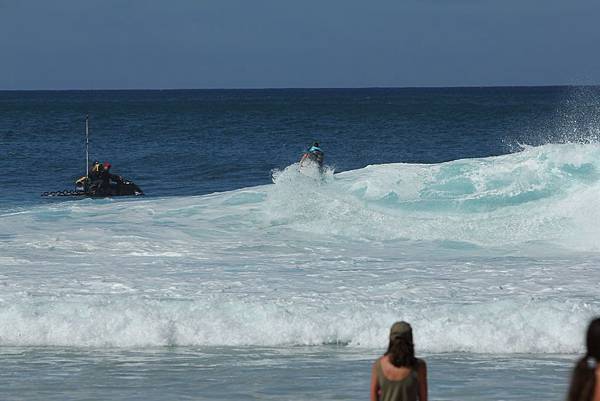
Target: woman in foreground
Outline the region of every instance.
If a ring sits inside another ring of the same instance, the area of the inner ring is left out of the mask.
[[[427,401],[427,370],[425,361],[415,357],[411,326],[405,322],[396,322],[391,326],[389,344],[387,352],[374,363],[372,371],[370,401]]]
[[[567,400],[570,401],[600,401],[600,318],[596,318],[590,322],[587,332],[586,340],[587,352],[585,356],[579,360],[574,369],[572,377]]]

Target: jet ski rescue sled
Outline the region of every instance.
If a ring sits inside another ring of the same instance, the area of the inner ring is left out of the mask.
[[[102,180],[97,177],[93,180],[89,169],[89,117],[86,115],[86,174],[80,178],[75,182],[76,186],[74,190],[69,190],[45,192],[40,195],[44,197],[63,197],[67,196],[82,197],[93,197],[98,198],[103,197],[126,196],[140,196],[145,194],[141,188],[134,183],[120,176],[117,176],[109,173],[110,164],[107,168],[105,172],[108,178]],[[94,167],[101,163],[95,162]]]

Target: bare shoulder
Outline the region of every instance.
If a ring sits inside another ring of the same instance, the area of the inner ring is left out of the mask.
[[[427,365],[424,359],[417,358],[417,367],[419,371],[426,371],[427,369]]]

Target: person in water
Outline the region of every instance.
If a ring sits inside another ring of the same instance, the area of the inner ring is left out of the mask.
[[[304,153],[300,161],[300,168],[304,165],[305,162],[310,161],[318,165],[319,169],[323,168],[324,157],[324,153],[320,147],[318,142],[314,142],[312,146]]]
[[[412,330],[411,326],[407,322],[401,321],[393,324],[390,331],[388,348],[385,354],[379,358],[373,365],[371,378],[370,395],[370,401],[428,401],[427,369],[425,361],[415,357]]]
[[[588,327],[586,339],[586,344],[587,352],[577,363],[573,371],[567,401],[600,401],[600,316],[591,321]]]

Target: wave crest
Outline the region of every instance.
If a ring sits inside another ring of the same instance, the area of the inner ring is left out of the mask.
[[[253,302],[219,296],[204,300],[157,300],[137,298],[102,297],[98,296],[48,300],[26,298],[9,305],[0,305],[0,345],[9,346],[148,347],[165,346],[277,346],[338,344],[364,348],[385,348],[389,325],[396,320],[407,320],[413,325],[417,347],[421,352],[530,353],[573,353],[581,351],[585,323],[594,313],[593,306],[584,303],[510,300],[458,306],[454,305],[405,306],[392,308],[361,303],[308,305],[276,300],[268,302]]]

